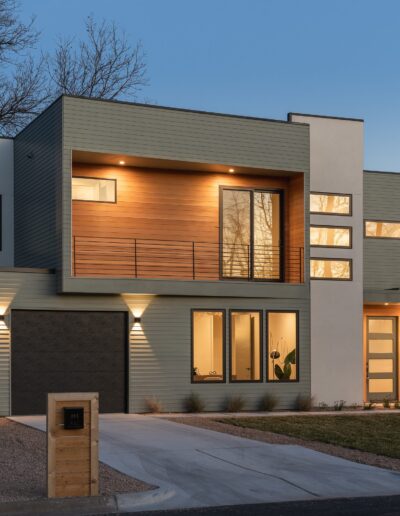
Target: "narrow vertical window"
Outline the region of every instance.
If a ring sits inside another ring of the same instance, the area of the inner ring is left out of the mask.
[[[294,381],[298,379],[297,359],[298,349],[298,316],[297,312],[268,312],[267,316],[268,346],[268,381]]]
[[[257,381],[261,381],[262,377],[261,360],[262,356],[261,349],[261,313],[257,311],[231,311],[230,338],[230,378],[232,382],[239,381],[246,382]]]
[[[224,311],[199,311],[192,311],[192,382],[220,382],[225,381],[224,352]]]

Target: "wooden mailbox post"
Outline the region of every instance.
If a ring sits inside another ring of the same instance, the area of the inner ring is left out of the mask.
[[[99,487],[98,448],[98,393],[53,393],[48,395],[47,412],[47,440],[48,460],[47,467],[48,497],[93,496],[98,495]]]

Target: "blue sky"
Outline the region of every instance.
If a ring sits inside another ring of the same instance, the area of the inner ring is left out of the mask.
[[[150,101],[163,105],[282,119],[288,111],[365,118],[365,167],[369,169],[400,171],[400,1],[394,0],[20,0],[24,19],[33,13],[37,16],[37,26],[42,30],[42,49],[51,50],[58,36],[78,34],[83,30],[82,20],[88,14],[114,21],[130,35],[133,43],[140,38],[146,49],[150,84],[143,93]]]

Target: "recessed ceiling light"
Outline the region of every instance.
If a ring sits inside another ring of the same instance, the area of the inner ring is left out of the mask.
[[[120,165],[125,165],[125,161],[121,160],[119,162]]]
[[[387,306],[390,304],[387,302],[385,302],[384,305]]]
[[[234,168],[229,168],[228,172],[230,173],[234,173],[235,172]]]

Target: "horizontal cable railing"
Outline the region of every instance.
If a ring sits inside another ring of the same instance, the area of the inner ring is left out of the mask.
[[[214,243],[187,241],[133,238],[73,236],[73,275],[83,277],[110,277],[206,280],[228,279],[232,278],[265,281],[283,281],[293,283],[303,283],[304,254],[302,247],[273,246],[269,245],[252,245],[233,243]]]

